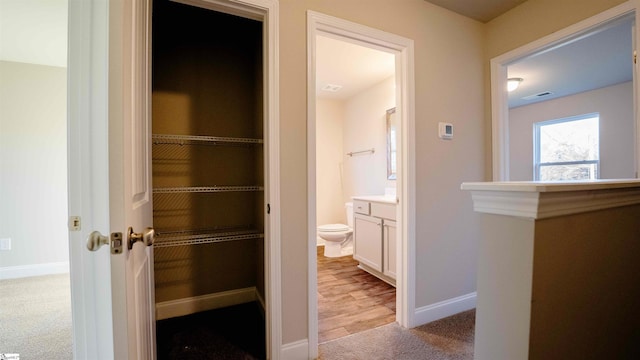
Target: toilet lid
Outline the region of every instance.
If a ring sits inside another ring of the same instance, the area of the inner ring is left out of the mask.
[[[324,232],[339,232],[348,231],[349,229],[350,228],[346,225],[342,224],[325,224],[327,225],[322,225],[318,227],[318,230]]]

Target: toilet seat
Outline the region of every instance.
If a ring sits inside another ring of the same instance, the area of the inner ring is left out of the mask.
[[[324,225],[318,226],[318,231],[321,232],[345,232],[350,230],[350,229],[347,225],[341,224],[328,224]]]

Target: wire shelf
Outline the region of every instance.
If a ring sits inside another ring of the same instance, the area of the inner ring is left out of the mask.
[[[206,187],[180,187],[158,188],[154,188],[153,191],[154,194],[168,194],[191,193],[207,193],[230,192],[251,192],[262,191],[265,189],[261,186],[210,186]]]
[[[161,232],[156,233],[156,240],[153,247],[159,248],[166,247],[192,245],[215,243],[234,241],[257,239],[264,238],[264,234],[256,230],[237,230],[233,231],[227,230],[187,230],[183,231]]]
[[[247,138],[225,137],[206,136],[184,135],[153,134],[152,137],[153,144],[187,145],[220,145],[227,144],[231,145],[233,144],[254,145],[263,144],[263,139]]]

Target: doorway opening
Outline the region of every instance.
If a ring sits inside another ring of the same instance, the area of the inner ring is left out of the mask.
[[[18,354],[25,358],[46,358],[53,351],[69,354],[73,353],[69,259],[69,233],[67,227],[68,200],[67,143],[67,0],[57,0],[46,3],[30,1],[22,2],[3,2],[0,17],[3,35],[0,45],[0,200],[0,304],[0,353]]]
[[[316,357],[318,350],[318,263],[319,251],[317,247],[320,221],[319,207],[320,171],[319,167],[321,160],[318,153],[323,151],[324,144],[320,143],[322,101],[316,98],[317,88],[326,86],[329,90],[339,88],[340,84],[320,84],[318,80],[318,44],[330,39],[342,45],[348,44],[382,52],[392,56],[394,64],[393,80],[385,79],[395,88],[392,93],[396,100],[385,104],[378,115],[367,115],[371,119],[361,120],[383,129],[381,135],[382,147],[370,146],[346,147],[344,140],[336,158],[340,160],[332,166],[335,180],[337,175],[338,208],[339,220],[346,222],[346,210],[339,209],[352,197],[357,196],[352,200],[355,240],[354,246],[356,266],[367,270],[366,274],[372,274],[396,285],[395,320],[402,326],[411,327],[415,311],[415,261],[411,255],[415,246],[415,197],[414,140],[410,136],[414,129],[413,42],[409,39],[322,14],[307,11],[308,87],[308,196],[309,332],[309,357]],[[367,192],[374,197],[361,197],[348,191],[346,182],[348,167],[371,160],[374,154],[382,155],[380,182],[392,182],[393,176],[387,172],[386,155],[388,151],[386,144],[387,114],[396,119],[395,131],[396,141],[395,155],[396,161],[395,194],[386,194],[393,200],[386,203],[378,203],[384,196],[384,185]],[[377,240],[380,245],[365,250],[366,254],[358,254],[359,250],[357,238],[358,234]],[[384,266],[395,263],[395,279],[385,276],[389,269]],[[383,244],[387,244],[386,259],[383,259]],[[380,209],[385,209],[385,215],[381,215]],[[347,158],[354,161],[347,165]],[[385,221],[388,226],[381,230]],[[394,105],[395,112],[389,111]],[[349,259],[351,255],[341,257]],[[366,142],[367,137],[360,137]],[[393,241],[395,245],[388,246]]]
[[[266,358],[266,333],[265,244],[269,234],[265,232],[266,202],[264,192],[267,163],[263,147],[267,144],[264,108],[263,23],[257,20],[166,0],[155,0],[153,17],[152,146],[153,219],[156,236],[154,247],[154,267],[158,358],[214,353],[231,358]]]
[[[600,113],[600,151],[599,177],[605,179],[637,177],[640,158],[638,151],[639,123],[636,100],[637,88],[635,61],[637,30],[637,16],[635,4],[625,3],[529,44],[497,57],[491,60],[492,91],[493,181],[532,181],[535,176],[533,133],[536,124],[553,119],[570,118],[590,113]],[[511,92],[507,92],[507,79],[519,79],[520,86]]]
[[[395,54],[318,33],[316,40],[316,211],[318,230],[318,339],[320,343],[394,322],[396,303],[395,289],[396,259],[395,227],[396,213],[396,156],[397,124],[395,120],[396,94]],[[375,212],[381,205],[391,211],[381,214]],[[380,195],[378,201],[366,195]]]

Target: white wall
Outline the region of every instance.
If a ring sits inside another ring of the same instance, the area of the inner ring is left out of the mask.
[[[393,76],[348,99],[345,103],[345,113],[343,147],[345,151],[344,157],[344,178],[345,182],[344,201],[351,201],[351,196],[364,195],[383,195],[386,187],[395,187],[395,181],[387,181],[387,156],[386,111],[391,108],[395,107],[395,77]],[[355,155],[350,157],[345,153],[365,150],[375,148],[374,154],[368,153]]]
[[[557,119],[596,112],[600,113],[600,177],[605,179],[620,178],[635,178],[634,151],[633,86],[632,81],[574,95],[510,109],[509,114],[510,154],[510,174],[511,180],[533,180],[533,124],[537,122]]]
[[[343,184],[342,174],[343,170],[343,137],[344,105],[342,101],[318,98],[316,104],[316,143],[317,148],[316,167],[317,225],[336,223],[346,224],[346,216],[344,207]]]
[[[0,251],[0,269],[29,265],[68,262],[67,201],[66,73],[66,68],[0,61],[0,238],[12,238],[12,251]]]

